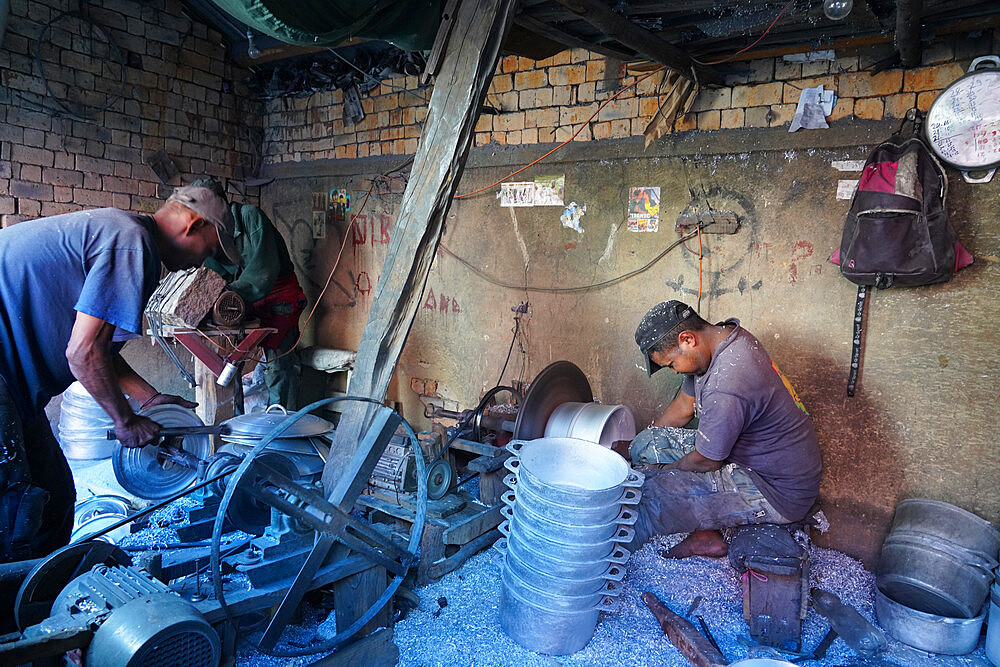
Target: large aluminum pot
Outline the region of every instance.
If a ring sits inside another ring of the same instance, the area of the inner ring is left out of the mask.
[[[941,541],[951,546],[958,547],[982,558],[990,569],[997,566],[998,552],[1000,552],[1000,532],[987,520],[954,505],[939,500],[912,498],[898,502],[889,536],[919,535]]]
[[[939,549],[930,541],[905,541],[895,538],[883,544],[877,571],[877,583],[879,588],[894,601],[924,613],[953,618],[973,618],[980,612],[992,582],[992,573],[975,560],[970,560],[968,556]]]
[[[514,553],[519,561],[531,563],[539,570],[556,577],[571,578],[586,578],[601,577],[603,573],[608,572],[611,565],[623,566],[628,560],[631,554],[627,549],[617,546],[608,557],[594,561],[575,561],[559,559],[548,554],[539,553],[526,548],[523,544],[505,539],[499,539],[493,547],[503,554]]]
[[[631,441],[636,435],[635,421],[630,409],[623,405],[606,405],[594,402],[587,403],[575,402],[569,402],[558,405],[547,422],[544,434],[545,438],[554,437],[566,437],[580,439],[610,447],[615,442],[621,440]]]
[[[510,520],[512,529],[516,534],[522,526],[555,542],[566,544],[574,544],[580,542],[599,542],[612,538],[622,525],[633,525],[638,518],[638,514],[635,508],[625,508],[611,521],[600,524],[564,524],[540,517],[516,502],[501,509],[501,514]]]
[[[104,410],[88,392],[79,381],[72,383],[62,394],[58,427],[58,441],[67,459],[78,460],[97,460],[111,458],[118,441],[107,439],[107,432],[114,428],[114,423]]]
[[[586,609],[593,609],[601,604],[605,597],[617,597],[621,591],[621,585],[617,582],[605,581],[599,591],[591,593],[574,595],[570,594],[564,595],[540,589],[527,583],[511,571],[506,564],[503,568],[501,577],[504,586],[516,593],[521,597],[531,600],[540,607],[554,611],[580,611]]]
[[[532,559],[522,559],[508,549],[504,550],[502,541],[494,545],[497,550],[504,554],[505,566],[522,581],[540,590],[561,595],[583,595],[601,591],[607,581],[619,582],[624,578],[626,571],[624,565],[614,564],[605,564],[604,569],[594,576],[583,576],[575,572],[569,577],[556,575],[548,572]]]
[[[609,449],[596,444],[569,438],[541,438],[531,441],[511,441],[506,448],[516,456],[505,461],[504,466],[517,475],[519,485],[552,502],[580,507],[604,506],[618,502],[625,488],[642,486],[643,474],[631,469],[625,459]]]
[[[968,654],[976,648],[988,607],[984,604],[981,610],[970,618],[954,618],[926,613],[909,607],[890,598],[883,591],[876,589],[875,609],[878,622],[891,636],[904,643],[919,649],[936,653],[955,655]]]
[[[602,560],[611,556],[619,544],[629,544],[634,537],[635,532],[632,528],[621,527],[610,540],[594,543],[561,544],[551,541],[527,529],[523,529],[516,533],[512,534],[508,522],[504,521],[498,527],[501,533],[511,541],[517,542],[517,547],[537,553],[548,554],[560,560],[587,562]]]
[[[556,611],[539,606],[537,602],[504,585],[501,589],[499,608],[501,626],[505,633],[522,646],[532,651],[553,655],[567,655],[577,652],[587,645],[594,634],[600,611],[611,611],[617,607],[617,600],[603,599],[599,606],[576,611]]]
[[[286,421],[288,414],[287,410],[281,405],[271,405],[264,411],[241,415],[226,420],[223,424],[230,427],[231,437],[236,438],[247,437],[260,439],[267,435],[277,426]],[[330,433],[333,429],[333,423],[311,414],[302,417],[282,433],[278,438],[307,438]]]
[[[535,514],[548,519],[574,524],[595,523],[606,523],[618,516],[622,506],[637,505],[641,498],[641,489],[630,487],[625,489],[616,503],[599,506],[577,506],[561,504],[549,501],[526,486],[518,487],[516,475],[508,474],[504,479],[504,483],[512,490],[505,493]]]

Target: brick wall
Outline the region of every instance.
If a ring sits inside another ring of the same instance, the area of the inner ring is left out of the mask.
[[[822,85],[837,92],[838,101],[829,120],[834,123],[853,117],[868,119],[901,118],[914,104],[926,111],[939,92],[963,73],[972,57],[997,52],[1000,36],[985,31],[939,41],[925,49],[922,67],[909,70],[892,69],[872,74],[867,70],[890,53],[886,47],[874,47],[857,55],[846,55],[835,60],[795,65],[777,57],[739,64],[744,73],[727,77],[727,87],[702,89],[690,113],[676,120],[675,132],[784,126],[791,122],[801,88]],[[338,159],[415,153],[417,142],[430,88],[419,89],[417,77],[398,77],[361,97],[366,119],[350,127],[343,122],[343,101],[341,91],[318,93],[306,98],[269,100],[266,104],[264,162],[272,163],[328,158]],[[487,103],[500,111],[497,115],[482,114],[476,126],[475,145],[519,145],[560,142],[570,138],[617,88],[606,89],[607,58],[581,49],[571,49],[542,61],[511,56],[501,59],[492,83]],[[624,92],[599,112],[576,136],[577,141],[619,139],[641,135],[663,99],[653,76]],[[618,71],[610,73],[612,82],[621,73],[620,86],[628,86],[638,79]]]
[[[91,207],[114,206],[129,210],[154,211],[169,190],[143,162],[154,151],[165,149],[181,172],[169,182],[172,187],[204,173],[231,178],[240,164],[247,171],[259,160],[260,107],[238,88],[246,73],[227,64],[220,35],[184,15],[179,0],[95,0],[85,3],[93,22],[103,28],[120,49],[126,65],[124,90],[106,111],[96,112],[120,90],[121,71],[101,35],[87,39],[79,21],[59,14],[77,4],[69,0],[12,0],[10,20],[0,48],[0,224],[5,226],[27,219]],[[81,120],[60,112],[54,99],[62,100]],[[34,59],[41,35],[42,69]],[[256,202],[256,189],[251,189],[246,198]],[[46,80],[55,97],[47,93]]]

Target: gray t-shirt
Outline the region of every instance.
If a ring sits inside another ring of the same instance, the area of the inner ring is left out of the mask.
[[[822,466],[814,428],[806,410],[789,382],[774,364],[761,343],[733,318],[722,324],[734,324],[735,328],[716,350],[706,374],[685,376],[681,391],[695,398],[699,423],[695,443],[697,451],[709,459],[737,464],[749,470],[762,494],[788,520],[802,519],[817,497]]]

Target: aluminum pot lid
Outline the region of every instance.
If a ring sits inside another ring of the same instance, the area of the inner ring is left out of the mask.
[[[239,437],[252,437],[261,438],[268,435],[273,429],[285,421],[290,413],[281,405],[272,405],[262,412],[256,412],[231,418],[223,423],[231,428],[231,435]],[[281,434],[278,438],[295,438],[310,437],[330,433],[333,429],[333,424],[328,421],[314,415],[305,415]]]

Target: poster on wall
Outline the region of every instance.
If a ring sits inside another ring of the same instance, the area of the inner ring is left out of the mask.
[[[537,176],[534,181],[535,186],[534,201],[534,206],[564,206],[565,179],[564,175]]]
[[[660,193],[660,187],[632,187],[630,190],[627,227],[629,231],[638,232],[656,232],[658,228],[658,216]]]
[[[327,201],[327,217],[329,222],[342,222],[346,220],[346,213],[350,211],[350,196],[345,189],[330,189]]]
[[[314,210],[312,213],[312,234],[314,239],[325,238],[326,234],[326,228],[327,214],[325,210]]]
[[[499,193],[500,205],[503,207],[525,207],[534,205],[534,196],[535,186],[534,182],[507,182],[501,184],[501,188]]]

